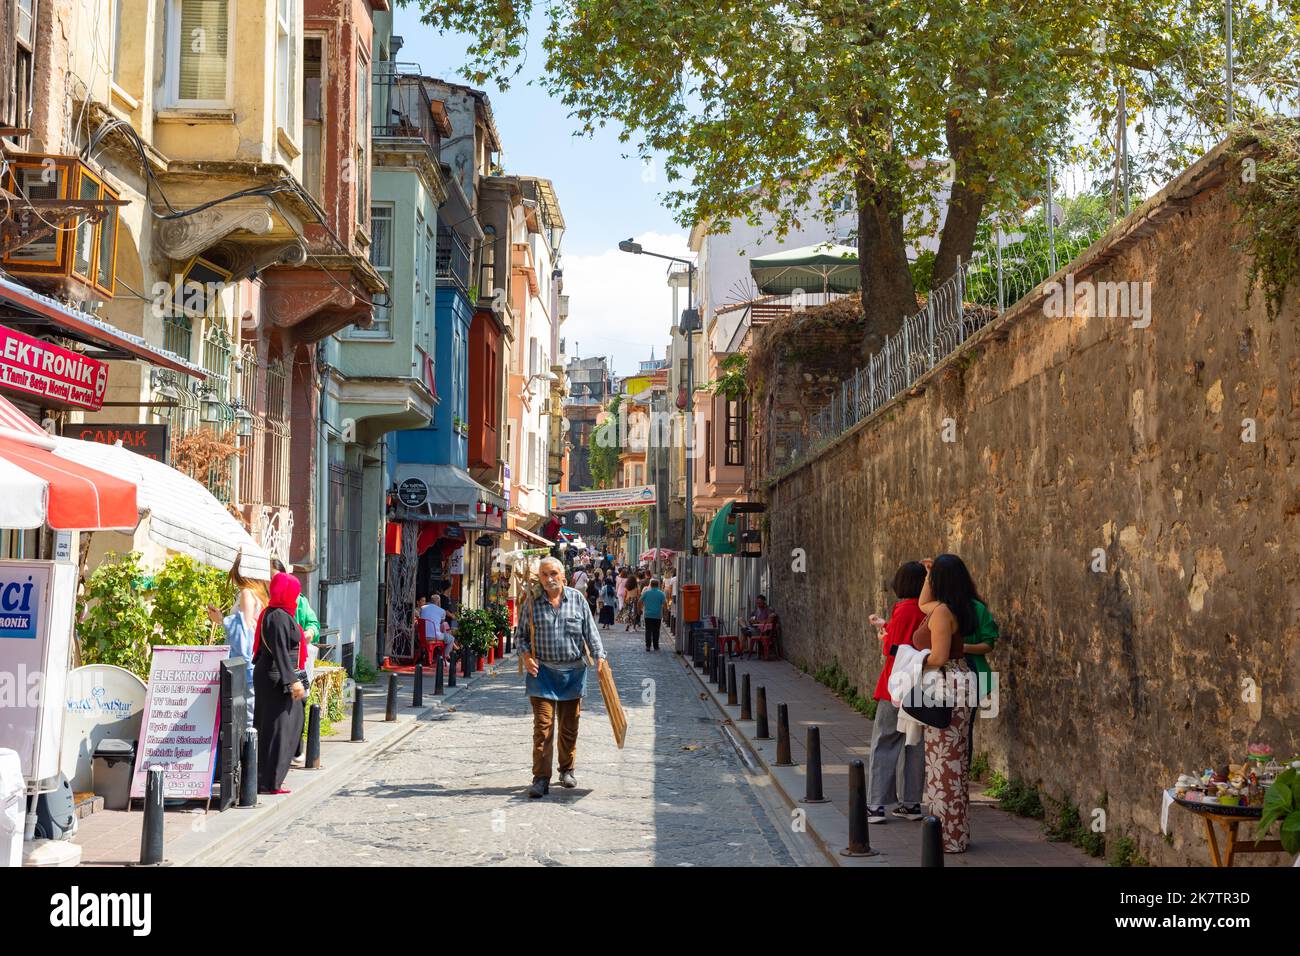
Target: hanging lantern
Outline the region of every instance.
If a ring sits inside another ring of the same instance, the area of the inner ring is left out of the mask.
[[[234,411],[237,435],[242,439],[251,437],[253,432],[253,416],[241,402],[237,402]]]
[[[215,390],[205,389],[201,394],[201,420],[206,423],[216,424],[221,422],[221,411],[223,404],[216,396]]]

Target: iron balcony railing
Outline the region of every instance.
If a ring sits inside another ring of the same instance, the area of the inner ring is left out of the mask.
[[[468,248],[458,235],[444,225],[440,218],[438,226],[435,263],[436,279],[439,286],[450,285],[458,288],[467,295],[469,287],[470,257]]]
[[[433,102],[424,86],[419,65],[411,63],[381,62],[376,64],[372,87],[372,135],[376,139],[409,141],[412,146],[422,143],[429,152],[432,160],[438,162],[441,146],[441,134],[434,119]]]

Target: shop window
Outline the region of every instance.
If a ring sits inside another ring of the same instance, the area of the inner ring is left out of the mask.
[[[330,464],[329,469],[329,499],[328,584],[361,580],[362,496],[362,468],[340,464]]]

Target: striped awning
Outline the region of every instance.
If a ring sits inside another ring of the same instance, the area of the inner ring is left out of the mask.
[[[138,522],[137,484],[55,455],[56,441],[8,401],[0,397],[0,528],[29,530],[46,526],[56,530],[133,530]]]

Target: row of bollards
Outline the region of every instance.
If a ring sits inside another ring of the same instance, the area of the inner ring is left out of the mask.
[[[715,655],[710,671],[710,681],[717,685],[719,693],[726,689],[728,706],[740,706],[739,721],[755,720],[754,740],[771,740],[765,686],[757,687],[756,707],[751,711],[750,674],[740,674],[738,696],[735,665],[727,663],[724,671],[722,655]],[[841,855],[851,857],[864,857],[877,855],[870,845],[865,764],[859,758],[849,763],[849,840]],[[805,795],[799,803],[818,804],[830,802],[824,795],[819,725],[810,725],[806,733],[807,764],[805,774]],[[921,830],[921,867],[940,867],[944,866],[941,823],[934,815],[924,817]],[[788,705],[780,702],[777,708],[776,767],[794,766],[791,750]]]

